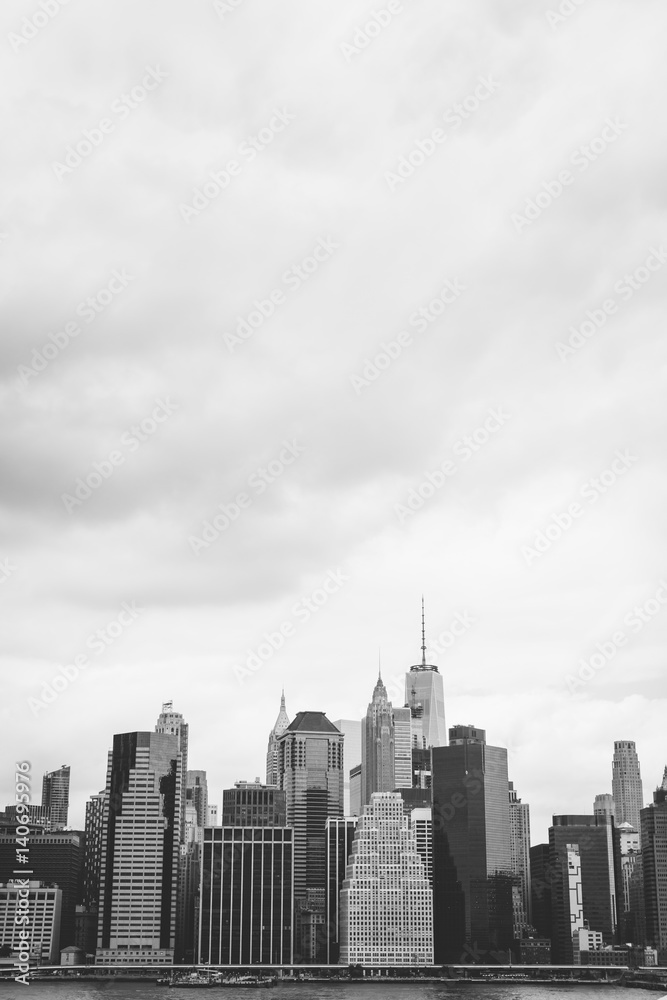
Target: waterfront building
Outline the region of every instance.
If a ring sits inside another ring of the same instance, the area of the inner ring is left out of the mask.
[[[617,824],[628,822],[636,829],[640,829],[640,811],[643,807],[643,792],[639,761],[634,741],[615,741],[612,765],[612,794],[615,806],[615,820]]]
[[[354,836],[358,820],[357,816],[339,818],[327,818],[326,824],[327,861],[326,886],[326,916],[327,964],[337,964],[340,956],[340,894],[345,876]]]
[[[179,742],[183,742],[183,731],[179,733],[132,732],[113,736],[113,749],[109,752],[103,812],[98,939],[96,962],[100,964],[172,964],[174,960],[176,925],[176,900],[179,858],[179,831],[183,793],[181,779],[184,773]]]
[[[217,965],[289,964],[294,961],[292,932],[294,835],[293,829],[283,826],[223,826],[204,828],[198,927],[198,963]]]
[[[641,810],[640,816],[641,828],[641,849],[642,857],[646,944],[658,951],[658,965],[667,965],[667,782],[663,781],[663,785],[655,791],[652,803]]]
[[[553,826],[549,829],[552,909],[552,953],[554,964],[572,964],[574,960],[573,931],[580,927],[601,933],[605,946],[614,944],[616,936],[616,899],[615,858],[610,865],[609,852],[609,840],[614,844],[613,821],[606,814],[592,815],[553,816]],[[578,888],[572,881],[576,876]]]
[[[344,777],[343,772],[343,736],[322,711],[299,712],[279,739],[279,786],[285,792],[287,824],[294,829],[294,849],[295,961],[311,960],[320,963],[326,954],[326,940],[320,931],[325,921],[326,868],[327,864],[326,837],[326,820],[343,816]]]
[[[257,778],[254,783],[242,781],[236,782],[234,788],[223,790],[222,817],[222,826],[286,826],[286,792],[274,786],[261,785]]]
[[[404,813],[401,795],[395,792],[373,793],[358,823],[340,897],[340,964],[369,966],[432,965],[433,961],[432,893],[421,857],[418,853],[415,836]]]
[[[512,872],[519,878],[519,884],[513,888],[513,910],[514,938],[519,939],[532,928],[531,905],[530,835],[530,822],[529,805],[522,802],[514,788],[513,782],[509,781],[510,850]]]
[[[70,766],[63,765],[58,769],[44,774],[42,784],[42,805],[48,818],[48,826],[50,831],[56,831],[63,830],[67,827],[70,783]]]
[[[392,791],[395,786],[395,740],[393,710],[380,674],[379,674],[365,717],[362,721],[362,763],[361,778],[362,782],[361,795],[362,806],[368,803],[372,794],[377,791]]]
[[[507,959],[513,938],[513,889],[519,882],[512,869],[507,749],[487,745],[484,731],[471,726],[455,726],[450,729],[450,746],[432,748],[434,937],[436,964],[466,963],[470,954],[487,955],[490,962]]]
[[[413,720],[413,732],[418,740],[420,735],[426,748],[444,746],[448,740],[445,725],[445,716],[443,682],[437,666],[426,663],[426,643],[425,636],[424,603],[422,597],[422,656],[421,663],[410,667],[406,676],[405,695],[405,703],[410,709]],[[417,718],[421,720],[419,729],[417,725]]]
[[[286,711],[284,689],[281,695],[280,708],[276,721],[269,735],[266,759],[266,785],[279,785],[279,748],[278,741],[289,725],[289,719]]]
[[[26,887],[13,880],[0,883],[0,948],[4,947],[10,951],[9,957],[18,966],[19,952],[29,951],[29,965],[60,964],[60,926],[62,902],[62,890],[57,887],[47,887],[41,880],[29,880],[27,895],[27,908],[20,898],[25,892]],[[29,934],[29,938],[19,936],[24,928]],[[29,920],[23,921],[22,916],[27,916]]]
[[[530,848],[531,900],[531,920],[539,938],[551,940],[552,935],[551,894],[552,880],[557,873],[552,872],[550,864],[550,849],[548,843],[535,845]]]
[[[61,831],[56,832],[31,833],[28,839],[30,877],[49,886],[57,886],[61,891],[58,949],[76,944],[76,906],[83,902],[84,831]],[[6,883],[17,877],[14,873],[16,866],[16,835],[0,835],[0,882]]]
[[[359,814],[352,811],[351,804],[350,772],[356,767],[361,765],[362,753],[361,747],[362,735],[362,720],[339,719],[334,721],[334,725],[344,736],[343,750],[344,790],[344,812],[346,816]]]

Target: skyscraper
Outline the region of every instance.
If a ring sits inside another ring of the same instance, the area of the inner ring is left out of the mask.
[[[362,806],[368,803],[373,792],[392,791],[395,786],[395,740],[393,710],[380,674],[379,674],[365,717],[362,721]]]
[[[207,825],[208,793],[207,775],[205,770],[188,770],[186,776],[186,807],[191,806],[194,810],[197,827],[202,828]]]
[[[42,786],[42,806],[46,811],[50,831],[64,830],[67,826],[70,782],[70,766],[62,765],[60,769],[44,774]]]
[[[641,810],[641,838],[646,940],[649,945],[658,950],[658,965],[667,964],[667,788],[663,779],[663,785],[655,791],[652,803]]]
[[[406,676],[405,703],[410,709],[414,719],[421,718],[420,731],[426,747],[437,747],[446,745],[447,739],[444,702],[443,682],[437,666],[426,664],[426,643],[425,636],[424,603],[422,597],[422,659],[420,664],[411,666]]]
[[[521,802],[514,788],[513,782],[509,782],[510,849],[512,870],[519,880],[519,885],[515,887],[514,922],[514,936],[517,940],[532,926],[531,909],[530,835],[530,820],[529,805]]]
[[[266,785],[279,785],[279,769],[278,758],[279,754],[278,741],[289,725],[289,719],[286,711],[284,689],[281,695],[280,709],[278,716],[274,725],[269,735],[266,762]]]
[[[180,766],[181,770],[180,781],[181,792],[179,818],[179,838],[181,842],[185,842],[185,822],[188,755],[189,727],[182,714],[173,710],[173,702],[170,701],[162,704],[162,710],[157,720],[155,728],[155,733],[175,735],[177,739],[177,747],[180,754]]]
[[[327,964],[337,964],[340,956],[340,894],[345,876],[354,836],[358,821],[356,817],[330,818],[326,821],[327,864],[326,901],[326,912]]]
[[[392,792],[373,793],[358,823],[340,897],[340,926],[341,946],[340,963],[348,965],[422,965],[433,964],[432,892],[422,860],[417,850],[415,835],[403,811],[403,802],[399,793]]]
[[[628,822],[638,831],[640,820],[639,813],[643,806],[643,793],[639,762],[634,741],[615,741],[612,765],[612,793],[615,806],[615,820],[617,824]]]
[[[361,764],[362,747],[362,720],[339,719],[341,720],[334,720],[334,724],[344,736],[343,752],[344,764],[344,814],[347,816],[351,815],[350,778],[350,773],[352,769]]]
[[[343,736],[323,712],[299,712],[279,739],[279,785],[286,795],[287,825],[294,828],[295,961],[322,962],[326,955],[326,940],[324,936],[327,853],[325,833],[326,819],[343,817],[344,786],[343,763]]]
[[[413,784],[412,769],[411,713],[409,707],[393,707],[394,735],[394,789],[411,788]]]
[[[222,819],[221,826],[240,826],[257,827],[286,825],[286,792],[273,786],[261,785],[258,780],[253,783],[242,781],[236,782],[234,788],[223,790]]]
[[[182,761],[178,733],[131,732],[114,736],[113,749],[109,753],[104,801],[97,963],[172,964],[175,950],[177,876],[179,857],[179,822],[183,792],[181,783]]]
[[[616,819],[615,803],[612,795],[608,793],[602,793],[595,796],[593,813],[596,815],[606,815],[612,817],[615,821]]]
[[[572,932],[586,923],[590,931],[600,933],[606,945],[614,945],[616,933],[616,905],[615,862],[610,863],[609,846],[613,821],[605,814],[593,815],[553,816],[553,825],[549,831],[552,908],[552,960],[558,964],[572,964],[575,958],[575,946]],[[580,887],[575,893],[572,880],[576,876],[580,879]]]
[[[450,746],[432,748],[434,934],[435,960],[438,965],[465,962],[470,949],[487,956],[489,961],[498,961],[508,953],[513,937],[513,887],[519,883],[512,870],[507,753],[506,749],[486,745],[484,731],[473,727],[457,726],[450,729]]]

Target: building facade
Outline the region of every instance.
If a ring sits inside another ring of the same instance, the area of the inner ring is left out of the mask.
[[[379,674],[365,717],[362,721],[362,747],[361,774],[362,784],[361,793],[363,806],[370,801],[370,796],[375,792],[390,791],[395,788],[395,738],[393,709],[380,675]]]
[[[615,809],[615,820],[617,824],[628,822],[638,831],[640,822],[640,811],[643,807],[643,792],[639,761],[635,743],[631,741],[615,741],[612,765],[612,793]]]
[[[371,966],[375,965],[412,966],[433,964],[433,928],[432,891],[416,843],[416,838],[403,811],[403,800],[397,792],[373,793],[358,823],[340,897],[341,964]]]
[[[178,876],[183,769],[178,735],[174,733],[134,732],[114,736],[113,749],[109,754],[103,812],[97,963],[173,964],[176,930],[176,899]]]
[[[484,730],[459,726],[450,728],[450,746],[432,748],[434,936],[436,964],[468,962],[471,953],[486,955],[490,962],[506,960],[513,940],[513,890],[518,881],[512,870],[507,751],[503,748],[487,746]]]
[[[42,785],[42,806],[45,810],[48,817],[48,824],[51,831],[63,830],[67,827],[68,817],[70,779],[70,766],[62,765],[60,769],[44,774]]]
[[[29,965],[39,965],[60,964],[60,951],[59,947],[62,892],[58,887],[47,887],[39,880],[10,881],[6,883],[0,883],[0,947],[5,946],[18,965],[18,953],[29,951]],[[28,931],[28,937],[22,937],[20,933]]]
[[[269,735],[266,760],[266,785],[279,785],[279,748],[278,741],[289,725],[289,719],[286,711],[284,690],[282,690],[279,713],[275,723]]]
[[[261,785],[257,780],[253,783],[241,781],[236,782],[234,788],[223,790],[222,819],[221,826],[286,826],[286,792],[274,786]]]
[[[340,894],[345,876],[348,862],[351,852],[354,835],[359,817],[329,818],[326,822],[327,863],[326,906],[326,916],[327,964],[337,964],[340,957]]]
[[[641,826],[641,852],[642,856],[646,943],[658,951],[658,965],[667,965],[667,789],[663,781],[663,786],[655,792],[653,803],[641,810],[640,818]]]
[[[519,884],[515,887],[513,908],[514,914],[514,939],[520,939],[532,927],[531,904],[530,836],[530,820],[529,805],[521,802],[511,780],[509,786],[510,848],[511,864],[512,870],[519,880]]]
[[[293,830],[286,827],[267,826],[259,827],[222,826],[204,829],[198,927],[198,963],[217,965],[290,964],[293,960],[292,934],[293,926]]]

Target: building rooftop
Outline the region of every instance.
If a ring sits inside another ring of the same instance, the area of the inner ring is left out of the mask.
[[[341,733],[326,716],[324,712],[310,711],[308,712],[298,712],[294,719],[287,728],[286,732],[308,732],[331,733]]]

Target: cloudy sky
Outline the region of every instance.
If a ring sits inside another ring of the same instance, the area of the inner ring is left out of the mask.
[[[545,839],[551,813],[591,812],[594,794],[610,790],[613,740],[637,740],[647,802],[667,763],[665,653],[667,618],[664,313],[667,265],[665,6],[656,0],[422,0],[398,2],[99,0],[4,0],[2,14],[5,147],[0,203],[3,309],[0,567],[3,624],[0,805],[13,800],[13,761],[31,760],[35,777],[66,762],[72,766],[72,824],[82,825],[85,799],[102,786],[113,733],[153,728],[162,702],[171,699],[190,724],[190,767],[207,769],[213,801],[236,779],[263,776],[266,739],[285,687],[288,712],[321,709],[332,719],[361,717],[373,690],[380,648],[383,676],[400,704],[404,669],[420,658],[420,596],[425,594],[429,656],[444,675],[447,721],[485,727],[489,743],[509,747],[511,778],[531,808],[534,843]]]

